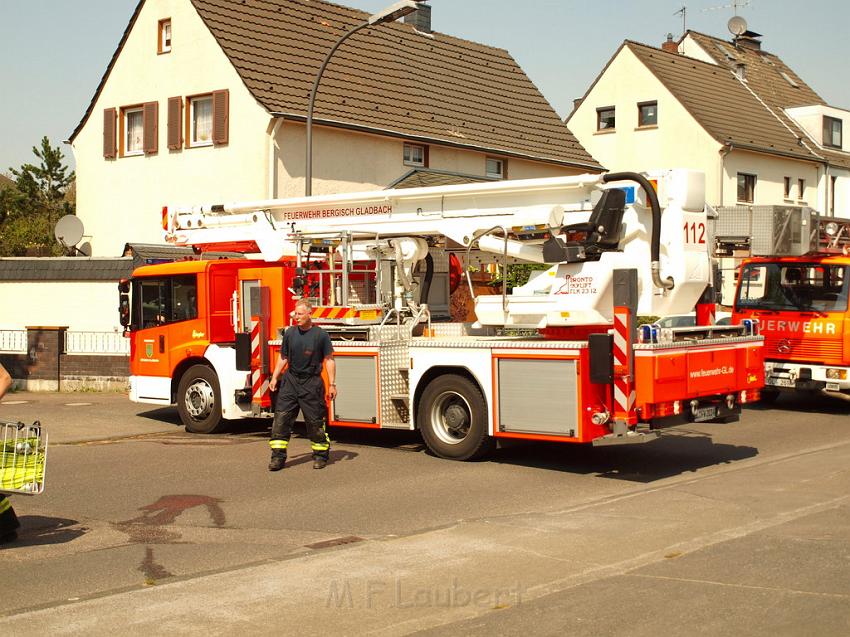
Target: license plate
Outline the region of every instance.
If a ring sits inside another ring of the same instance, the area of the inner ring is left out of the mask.
[[[775,377],[767,377],[765,380],[765,384],[768,385],[782,387],[795,387],[795,382],[791,379],[787,378]]]
[[[709,406],[707,407],[701,407],[697,408],[692,411],[693,417],[695,422],[701,422],[711,420],[717,417],[717,408],[713,406]]]
[[[826,389],[828,390],[835,391],[839,391],[841,386],[837,383],[833,383],[827,382],[826,385]]]

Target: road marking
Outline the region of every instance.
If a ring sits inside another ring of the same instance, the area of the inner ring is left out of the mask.
[[[30,401],[24,400],[7,400],[2,403],[5,405],[15,405],[26,404]]]
[[[65,406],[70,406],[74,407],[79,406],[89,406],[93,404],[94,403],[88,402],[77,402],[73,403],[65,403]]]

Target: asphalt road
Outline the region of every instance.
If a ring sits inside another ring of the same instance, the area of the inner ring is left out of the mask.
[[[732,560],[742,572],[729,575],[736,583],[747,579],[747,609],[764,608],[764,596],[782,600],[789,590],[815,595],[825,605],[822,625],[807,605],[785,604],[779,634],[792,634],[808,625],[816,635],[850,631],[850,523],[842,493],[846,493],[850,435],[846,403],[784,396],[772,408],[749,408],[739,423],[682,426],[651,444],[597,449],[553,444],[513,443],[482,463],[455,463],[430,456],[415,433],[333,430],[331,464],[323,471],[312,470],[307,439],[294,440],[286,470],[268,473],[268,421],[249,421],[225,435],[201,436],[184,433],[173,410],[134,405],[118,394],[14,394],[0,405],[0,420],[41,420],[51,435],[45,494],[12,499],[23,525],[20,541],[0,549],[0,573],[8,583],[0,600],[0,632],[4,616],[26,627],[31,618],[153,589],[198,591],[222,577],[237,577],[283,564],[351,563],[353,573],[361,553],[366,561],[409,555],[403,547],[416,544],[419,555],[451,546],[450,535],[461,531],[473,557],[479,537],[489,536],[495,524],[511,547],[528,540],[528,528],[564,523],[546,550],[524,548],[538,557],[583,547],[582,512],[642,501],[634,510],[594,513],[590,543],[576,557],[564,558],[564,571],[593,574],[556,586],[547,565],[501,564],[488,552],[466,577],[483,581],[494,572],[515,580],[518,592],[452,613],[400,613],[400,573],[412,576],[433,566],[433,560],[392,569],[395,579],[368,593],[369,604],[395,591],[395,613],[381,613],[383,623],[350,625],[354,615],[342,617],[337,627],[347,632],[401,634],[417,631],[520,634],[531,626],[540,634],[636,634],[629,617],[659,606],[645,632],[681,633],[691,618],[670,600],[695,595],[702,613],[728,604],[730,592],[717,585],[705,594],[706,573]],[[652,551],[627,555],[642,534],[679,537],[673,521],[687,525],[680,546],[671,539]],[[699,624],[723,632],[762,634],[739,624],[731,613]],[[828,572],[834,585],[827,591],[817,588],[817,572]],[[825,545],[806,535],[813,527],[830,537]],[[769,591],[762,580],[774,581],[781,572],[782,591]],[[686,575],[671,572],[670,557],[687,556],[676,564]],[[753,560],[753,552],[770,551],[767,560]],[[705,535],[691,527],[704,517]],[[758,535],[784,528],[770,541]],[[830,499],[815,487],[821,482],[829,487]],[[266,634],[261,623],[247,633]],[[622,516],[631,523],[611,525]]]

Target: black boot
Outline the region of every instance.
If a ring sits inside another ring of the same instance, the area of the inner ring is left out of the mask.
[[[284,468],[287,456],[286,452],[279,450],[273,450],[272,453],[271,459],[268,466],[269,471],[278,471]]]
[[[20,527],[20,523],[10,502],[5,496],[0,495],[0,544],[13,541],[17,539],[17,529]]]
[[[322,469],[326,467],[327,463],[327,459],[323,457],[314,457],[313,466],[314,469]]]

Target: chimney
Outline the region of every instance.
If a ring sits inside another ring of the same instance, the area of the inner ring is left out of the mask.
[[[761,50],[761,34],[747,30],[734,38],[734,43],[737,47],[749,49],[757,51]]]
[[[678,46],[676,42],[674,42],[672,33],[668,33],[666,41],[661,45],[661,50],[671,53],[678,54]]]
[[[580,105],[582,104],[583,100],[583,98],[575,98],[573,101],[573,111],[577,110]]]
[[[404,17],[404,22],[412,25],[417,30],[423,33],[431,33],[431,13],[432,7],[418,0],[418,6],[417,10],[409,14]]]

